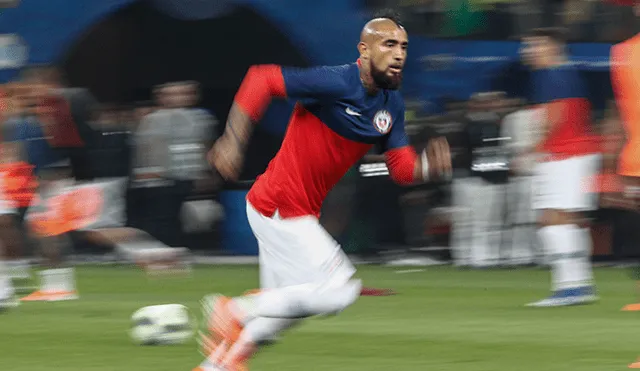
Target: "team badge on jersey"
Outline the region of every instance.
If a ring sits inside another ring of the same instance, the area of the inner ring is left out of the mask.
[[[388,111],[384,110],[379,110],[375,115],[373,121],[374,126],[376,130],[383,134],[387,134],[390,130],[392,126],[392,119],[391,115]]]

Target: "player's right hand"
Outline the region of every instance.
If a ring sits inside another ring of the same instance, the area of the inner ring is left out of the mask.
[[[444,137],[440,137],[429,140],[426,150],[429,167],[429,171],[433,177],[443,179],[449,178],[452,172],[452,166],[450,148],[447,139]]]
[[[237,141],[232,138],[230,138],[225,134],[216,141],[207,155],[207,159],[211,166],[216,169],[223,178],[228,181],[234,181],[238,180],[243,164],[243,152]]]

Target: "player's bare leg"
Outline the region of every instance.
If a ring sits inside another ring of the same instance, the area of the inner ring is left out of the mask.
[[[14,279],[29,278],[28,266],[22,266],[20,259],[22,250],[23,240],[17,227],[14,211],[13,207],[8,206],[10,203],[0,201],[0,300],[0,306],[6,305],[14,305],[14,295],[16,292],[16,288],[14,284]]]
[[[72,242],[68,234],[70,230],[66,225],[68,221],[57,216],[61,214],[63,205],[58,203],[50,204],[49,200],[61,195],[67,185],[72,184],[72,180],[59,177],[49,178],[42,177],[39,194],[40,201],[33,204],[27,212],[26,220],[37,246],[37,252],[41,261],[42,270],[38,272],[40,279],[40,285],[38,290],[20,300],[25,301],[57,301],[78,299],[78,293],[76,289],[74,268],[67,265],[64,254],[72,248]]]
[[[71,243],[68,234],[63,234],[52,236],[42,236],[38,238],[38,242],[40,249],[39,253],[42,260],[42,266],[44,269],[39,272],[40,278],[40,286],[38,290],[20,300],[24,301],[57,301],[78,299],[78,295],[75,282],[75,272],[73,267],[67,266],[64,256],[66,250],[70,249]]]
[[[19,144],[15,142],[4,141],[0,149],[0,165],[2,173],[0,196],[0,240],[4,242],[5,255],[8,272],[13,280],[27,280],[31,278],[29,262],[26,258],[28,252],[24,248],[28,246],[28,240],[24,230],[22,217],[25,205],[30,202],[29,196],[32,192],[35,185],[32,174],[31,166],[19,160],[21,149]],[[19,291],[26,288],[19,285],[15,289]],[[2,133],[8,137],[12,134]]]
[[[590,303],[597,299],[593,286],[593,275],[590,258],[592,247],[590,232],[581,214],[548,209],[543,211],[540,232],[540,237],[551,264],[552,296],[543,300],[529,304],[529,306],[540,307],[572,305]]]
[[[31,241],[30,236],[24,233],[27,232],[21,228],[20,221],[15,219],[15,215],[11,215],[10,217],[0,223],[2,229],[0,239],[8,241],[6,248],[6,255],[8,268],[11,276],[14,280],[19,280],[25,283],[29,282],[32,277],[31,273],[30,262],[27,257],[29,253],[27,247]],[[16,285],[16,290],[21,291],[29,288],[29,286]]]
[[[18,302],[15,298],[15,293],[7,262],[7,256],[9,253],[8,247],[11,243],[11,235],[3,232],[10,231],[12,226],[11,215],[0,215],[0,231],[2,231],[0,237],[0,310],[16,306]]]

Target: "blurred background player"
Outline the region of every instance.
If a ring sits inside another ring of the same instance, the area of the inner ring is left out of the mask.
[[[355,269],[336,241],[323,229],[318,220],[321,204],[329,191],[347,171],[377,143],[382,144],[391,177],[398,183],[407,185],[429,180],[451,172],[451,164],[448,145],[442,138],[433,139],[420,156],[410,147],[404,129],[404,103],[398,91],[407,54],[408,35],[395,16],[387,15],[368,22],[363,29],[358,47],[360,58],[356,63],[341,66],[304,69],[265,65],[250,68],[235,98],[224,135],[214,145],[209,155],[211,163],[226,180],[237,179],[243,160],[244,152],[254,124],[259,121],[272,98],[286,98],[298,101],[281,148],[264,173],[258,179],[247,196],[247,212],[250,225],[258,240],[262,292],[234,299],[217,295],[205,300],[205,312],[209,312],[209,329],[214,337],[207,340],[212,354],[196,369],[201,371],[218,370],[246,370],[246,360],[252,356],[261,342],[274,336],[303,318],[318,315],[336,314],[351,305],[361,293],[361,281],[352,279]]]
[[[22,223],[26,210],[33,199],[37,184],[33,171],[33,166],[26,160],[24,146],[18,141],[14,141],[16,130],[13,120],[22,112],[24,108],[19,97],[23,84],[6,84],[4,91],[4,107],[2,120],[2,154],[0,158],[0,171],[2,179],[2,193],[5,204],[2,211],[1,238],[4,245],[7,261],[7,269],[16,286],[17,292],[32,290],[29,262],[26,258],[28,251],[28,232]]]
[[[514,111],[504,118],[502,128],[502,136],[509,138],[508,145],[511,159],[507,201],[508,214],[507,218],[511,225],[510,237],[511,241],[510,258],[511,263],[516,266],[523,266],[538,263],[538,247],[535,224],[535,213],[531,206],[532,202],[533,171],[535,162],[535,156],[532,151],[537,142],[535,135],[536,109],[525,104],[519,99],[512,100]]]
[[[8,90],[5,85],[0,90],[0,123],[1,127],[0,136],[0,310],[15,306],[19,303],[15,298],[15,290],[12,280],[13,276],[11,267],[16,251],[15,245],[19,244],[20,237],[17,232],[13,217],[15,205],[9,194],[8,189],[10,168],[16,152],[15,146],[5,143],[3,139],[7,134],[5,131],[5,122],[11,110],[11,104]]]
[[[623,199],[628,208],[636,212],[640,211],[640,84],[640,72],[638,68],[640,64],[640,33],[631,38],[613,46],[611,50],[611,78],[618,115],[609,121],[623,132],[624,140],[616,140],[614,136],[609,143],[611,151],[617,154],[617,173],[620,178]],[[634,279],[638,281],[638,292],[640,296],[640,265],[636,264],[632,271]],[[627,310],[640,311],[640,302],[628,305],[623,309]],[[636,16],[640,5],[635,5]],[[640,367],[640,361],[636,366]],[[619,127],[621,122],[623,128]]]
[[[497,265],[501,263],[500,251],[504,220],[504,213],[506,188],[508,177],[508,157],[506,144],[501,135],[501,124],[502,118],[497,109],[500,103],[500,96],[493,93],[481,93],[475,95],[472,99],[466,125],[469,147],[469,169],[471,176],[466,200],[470,217],[470,242],[468,254],[468,262],[470,266],[477,268],[485,268]]]
[[[586,221],[584,212],[594,210],[597,206],[597,200],[589,184],[598,170],[600,159],[598,143],[590,128],[590,104],[586,96],[586,88],[576,69],[568,63],[565,47],[563,31],[554,28],[536,30],[523,40],[525,44],[523,54],[533,68],[534,100],[542,109],[539,121],[541,128],[541,139],[536,148],[539,160],[535,173],[534,207],[539,213],[539,235],[551,265],[552,294],[549,298],[529,304],[537,307],[570,305],[588,303],[596,299],[590,258],[592,249],[589,229],[585,227]]]
[[[57,69],[47,66],[35,66],[24,71],[20,82],[15,91],[15,95],[18,108],[6,124],[11,127],[12,136],[11,141],[21,149],[21,154],[32,167],[38,182],[37,196],[32,199],[28,205],[18,210],[20,222],[26,222],[27,230],[34,232],[45,269],[40,272],[40,287],[34,292],[21,300],[27,301],[40,300],[65,300],[77,298],[73,268],[64,266],[63,255],[71,246],[68,234],[70,211],[77,210],[73,205],[62,203],[63,197],[60,197],[64,189],[76,181],[88,178],[88,156],[85,150],[80,127],[87,124],[93,114],[95,101],[87,90],[79,89],[65,89]]]
[[[182,208],[197,205],[198,201],[189,203],[187,199],[197,193],[215,189],[215,183],[210,183],[211,177],[206,160],[206,152],[211,147],[217,126],[217,119],[207,111],[193,106],[199,98],[198,86],[193,82],[177,82],[160,85],[154,89],[159,109],[143,118],[133,137],[136,146],[134,160],[133,185],[136,189],[139,218],[132,226],[146,231],[166,245],[177,247],[184,243],[180,217]]]

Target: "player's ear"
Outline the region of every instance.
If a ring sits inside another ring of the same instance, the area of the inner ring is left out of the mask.
[[[360,59],[368,59],[369,57],[369,50],[367,44],[363,42],[360,42],[357,47],[358,51],[360,55]]]

